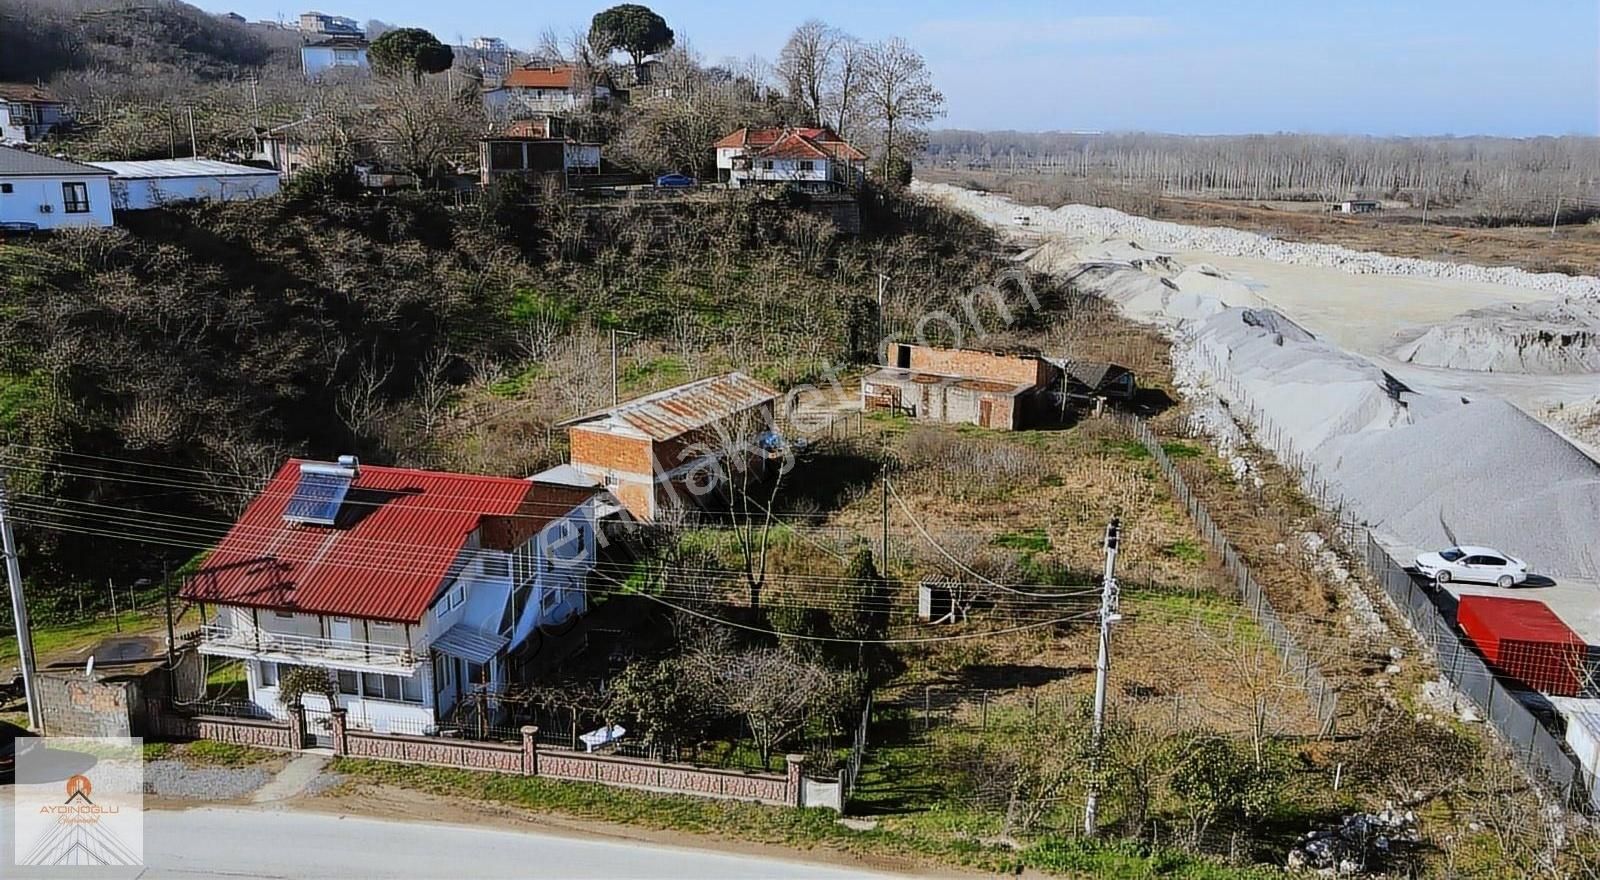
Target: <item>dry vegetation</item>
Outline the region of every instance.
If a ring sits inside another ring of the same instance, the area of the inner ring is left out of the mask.
[[[1050,174],[1012,174],[930,167],[919,171],[917,176],[931,182],[951,183],[1007,194],[1024,204],[1057,207],[1064,204],[1084,204],[1107,207],[1133,214],[1191,224],[1222,226],[1260,233],[1288,241],[1331,244],[1362,251],[1375,251],[1394,256],[1519,268],[1529,271],[1575,274],[1600,274],[1600,226],[1589,221],[1594,212],[1565,208],[1558,231],[1552,236],[1549,224],[1555,199],[1523,220],[1529,225],[1482,225],[1469,214],[1431,207],[1425,226],[1421,206],[1387,208],[1381,214],[1356,217],[1331,215],[1314,204],[1169,194],[1156,185],[1096,182]]]

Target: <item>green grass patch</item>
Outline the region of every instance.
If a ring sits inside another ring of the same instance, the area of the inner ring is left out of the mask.
[[[1161,443],[1162,449],[1169,459],[1176,460],[1198,458],[1204,454],[1204,450],[1197,445],[1174,441]]]
[[[1073,837],[1049,837],[1036,842],[1022,851],[1021,860],[1026,866],[1051,873],[1121,880],[1140,880],[1155,877],[1189,880],[1259,880],[1284,875],[1276,869],[1228,866],[1213,860],[1174,849],[1154,848],[1136,841]]]
[[[40,370],[24,375],[0,375],[0,430],[10,434],[20,432],[32,415],[46,410],[49,404],[50,386],[48,376]]]
[[[278,752],[241,745],[207,740],[195,740],[176,751],[176,757],[188,763],[207,766],[238,768],[266,762],[282,757]]]
[[[32,632],[34,652],[43,662],[51,656],[86,647],[119,632],[126,632],[145,629],[160,617],[157,613],[141,612],[123,612],[115,618],[108,616],[70,624],[34,627]],[[16,663],[18,655],[16,639],[13,635],[6,635],[0,642],[0,664]]]
[[[493,396],[505,399],[514,399],[520,397],[528,391],[534,382],[544,374],[544,365],[535,363],[517,373],[500,379],[486,387],[488,391]]]
[[[1133,460],[1150,459],[1150,452],[1141,441],[1129,439],[1116,439],[1104,438],[1100,440],[1102,450]]]
[[[689,378],[687,364],[678,356],[668,355],[641,361],[628,363],[621,370],[619,382],[624,389],[631,391],[651,390],[658,386],[664,387],[680,384]]]
[[[1205,549],[1192,539],[1179,539],[1168,544],[1161,549],[1164,556],[1188,563],[1203,563],[1206,557]]]
[[[1026,552],[1047,552],[1052,548],[1052,544],[1044,529],[1032,529],[1020,532],[1004,532],[993,537],[990,542],[993,545]]]
[[[549,294],[524,287],[515,290],[508,310],[509,318],[518,323],[536,320],[551,320],[563,327],[571,325],[577,319],[577,310],[569,304]]]

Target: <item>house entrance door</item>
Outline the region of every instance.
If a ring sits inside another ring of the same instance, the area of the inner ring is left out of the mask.
[[[979,426],[987,428],[992,426],[992,401],[988,399],[982,399],[979,403]]]

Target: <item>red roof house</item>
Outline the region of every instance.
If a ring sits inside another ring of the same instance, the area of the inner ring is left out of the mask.
[[[336,462],[286,461],[184,586],[180,595],[207,610],[197,647],[201,654],[244,661],[251,705],[261,714],[284,717],[277,684],[284,667],[323,668],[336,694],[303,698],[305,706],[322,711],[343,708],[354,728],[432,733],[461,705],[483,713],[500,709],[494,701],[462,699],[478,689],[497,695],[517,673],[521,648],[545,625],[562,623],[587,609],[587,582],[596,546],[592,499],[602,490],[576,481],[557,482],[360,465],[351,456]]]
[[[720,179],[735,187],[765,183],[789,183],[808,188],[850,188],[858,184],[864,175],[867,155],[827,128],[741,128],[714,143]]]

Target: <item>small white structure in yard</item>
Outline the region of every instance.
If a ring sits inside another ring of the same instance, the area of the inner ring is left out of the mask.
[[[112,199],[109,184],[111,173],[103,169],[8,147],[0,147],[0,228],[45,230],[88,226],[99,227],[112,225]]]
[[[1338,213],[1353,214],[1373,213],[1381,210],[1382,205],[1378,200],[1351,199],[1339,203],[1334,207]]]
[[[189,159],[87,163],[112,173],[110,188],[113,206],[117,210],[141,210],[161,207],[176,202],[197,200],[242,201],[269,197],[280,191],[279,171],[204,159]]]
[[[1600,708],[1599,701],[1587,698],[1569,698],[1551,697],[1551,701],[1557,706],[1566,721],[1565,743],[1577,758],[1586,777],[1593,779],[1600,773]],[[1600,810],[1600,785],[1590,792],[1591,804]]]

